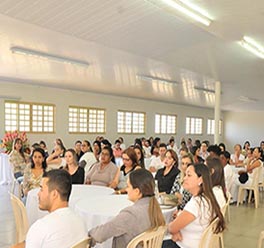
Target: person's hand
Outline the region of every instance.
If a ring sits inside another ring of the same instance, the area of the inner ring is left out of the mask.
[[[109,185],[109,187],[115,189],[117,187],[117,183],[114,181],[112,181]]]
[[[178,209],[174,211],[172,215],[173,218],[175,219],[181,212],[181,210],[178,210]]]
[[[180,204],[182,203],[183,196],[181,196],[183,195],[178,192],[175,192],[175,196],[176,196]]]
[[[174,242],[178,241],[182,241],[182,236],[180,231],[172,235],[172,239]]]

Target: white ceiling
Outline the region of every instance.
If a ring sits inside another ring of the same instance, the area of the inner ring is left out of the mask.
[[[244,50],[238,43],[245,34],[264,44],[264,0],[202,0],[190,1],[207,10],[214,22],[208,27],[201,26],[169,9],[159,0],[56,0],[0,0],[0,80],[4,81],[44,85],[48,86],[89,91],[176,103],[207,107],[214,107],[214,95],[195,90],[194,86],[213,89],[215,81],[220,81],[222,85],[222,93],[221,102],[222,110],[240,111],[245,110],[264,110],[264,103],[262,99],[264,71],[263,69],[264,61]],[[10,51],[10,46],[20,46],[45,52],[87,61],[91,65],[86,68],[15,54]],[[148,75],[177,81],[180,84],[167,84],[155,82],[148,82],[137,79],[136,74]],[[257,100],[255,102],[245,102],[238,99],[242,96]]]

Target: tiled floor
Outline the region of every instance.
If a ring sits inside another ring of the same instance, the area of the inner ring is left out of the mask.
[[[224,235],[224,240],[225,248],[256,248],[259,235],[260,231],[264,229],[264,201],[263,197],[264,193],[261,193],[260,206],[258,209],[255,209],[253,204],[248,204],[242,205],[238,207],[234,206],[230,206],[231,217],[231,221],[228,225],[228,229]],[[10,186],[0,186],[0,248],[9,248],[12,243],[13,245],[15,238],[15,225],[13,216],[11,203],[9,198],[8,191],[10,190]]]

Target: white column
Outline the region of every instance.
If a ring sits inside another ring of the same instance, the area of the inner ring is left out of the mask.
[[[215,100],[214,117],[215,122],[214,139],[214,144],[219,144],[220,137],[219,136],[219,124],[221,111],[220,107],[221,93],[221,84],[218,80],[215,84]]]

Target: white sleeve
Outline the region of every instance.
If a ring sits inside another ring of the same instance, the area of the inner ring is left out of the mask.
[[[199,211],[200,213],[198,203],[194,197],[192,197],[190,201],[185,205],[184,210],[192,214],[197,218],[199,215]]]
[[[39,222],[41,221],[37,221],[31,226],[27,234],[26,239],[26,244],[25,248],[31,248],[42,247],[44,240],[45,230],[42,230],[42,226],[44,226]]]
[[[158,158],[153,158],[150,163],[149,167],[155,167],[156,169],[156,167],[157,161],[156,163],[157,159]]]

